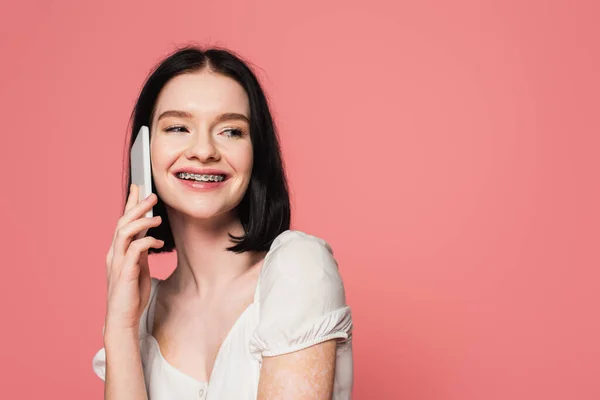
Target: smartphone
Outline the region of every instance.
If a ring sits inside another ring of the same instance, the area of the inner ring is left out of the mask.
[[[131,181],[139,187],[139,196],[138,201],[141,201],[148,197],[152,192],[150,150],[150,134],[148,126],[142,126],[140,129],[131,149],[130,164]],[[153,212],[151,208],[144,216],[149,218],[153,217]]]

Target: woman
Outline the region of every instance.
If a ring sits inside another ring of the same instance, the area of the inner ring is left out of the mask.
[[[104,346],[93,358],[93,369],[105,382],[105,399],[128,399],[347,399],[351,397],[353,374],[351,339],[352,323],[350,308],[346,304],[342,281],[330,246],[321,238],[290,229],[290,202],[277,136],[265,96],[253,72],[239,57],[223,49],[186,47],[165,58],[148,77],[132,114],[131,144],[142,124],[150,127],[152,171],[154,193],[139,203],[137,186],[129,184],[124,214],[120,218],[106,259],[108,288],[107,311],[103,333]],[[147,254],[174,250],[177,254],[177,267],[165,281],[150,277]],[[155,218],[143,217],[152,208]]]

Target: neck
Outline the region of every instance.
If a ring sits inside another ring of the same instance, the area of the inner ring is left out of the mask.
[[[260,260],[260,255],[255,252],[246,252],[238,254],[225,249],[236,244],[230,240],[228,233],[237,236],[242,236],[244,232],[242,225],[238,218],[232,214],[218,216],[209,220],[197,220],[172,209],[167,211],[177,253],[177,267],[168,279],[173,290],[180,294],[198,295],[202,297],[209,296],[214,292],[219,290],[247,272]]]

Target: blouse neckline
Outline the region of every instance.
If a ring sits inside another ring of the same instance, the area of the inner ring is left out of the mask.
[[[202,388],[207,387],[211,378],[214,374],[217,364],[223,349],[230,340],[233,334],[238,328],[238,326],[248,312],[257,302],[258,298],[260,279],[260,273],[259,275],[253,299],[253,302],[246,307],[234,322],[232,326],[226,335],[217,352],[211,373],[209,377],[208,381],[201,381],[177,369],[166,360],[163,355],[158,341],[153,335],[154,319],[157,295],[160,284],[163,280],[157,279],[150,301],[147,317],[146,332],[146,336],[150,338],[154,344],[161,362],[174,372],[193,383],[195,385]],[[261,275],[264,267],[264,262],[261,270]],[[267,256],[264,260],[266,263]]]
[[[249,311],[252,308],[259,303],[259,290],[261,281],[267,262],[270,258],[276,245],[277,239],[271,245],[269,250],[263,260],[263,264],[259,273],[253,298],[253,302],[248,305],[237,318],[228,332],[217,352],[211,373],[209,377],[208,381],[200,381],[176,368],[165,359],[160,349],[159,343],[153,334],[156,299],[160,283],[164,280],[156,278],[154,287],[148,307],[146,318],[145,331],[145,335],[150,338],[156,347],[159,358],[161,362],[174,372],[198,386],[205,389],[209,384],[211,379],[214,375],[215,370],[224,347],[231,339],[233,333]],[[290,232],[288,230],[282,233]]]

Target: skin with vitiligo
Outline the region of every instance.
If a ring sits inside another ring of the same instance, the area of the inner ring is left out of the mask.
[[[258,394],[258,399],[264,400],[287,399],[331,399],[334,385],[335,361],[336,342],[331,340],[303,350],[283,355],[266,358],[261,370],[260,375]]]
[[[172,274],[159,285],[152,333],[166,361],[180,371],[200,381],[207,382],[210,378],[218,350],[234,323],[252,299],[266,252],[246,252],[238,254],[224,250],[231,245],[228,234],[243,235],[244,231],[235,210],[247,190],[252,172],[253,150],[249,129],[250,109],[246,92],[235,80],[204,70],[177,76],[167,83],[157,98],[150,136],[152,171],[156,191],[165,205],[174,239],[178,264]],[[107,258],[108,303],[104,338],[106,353],[106,376],[105,399],[147,399],[140,356],[138,328],[141,315],[149,300],[151,281],[147,259],[148,248],[159,248],[164,244],[149,236],[141,239],[135,238],[138,233],[162,223],[159,217],[148,219],[143,216],[156,202],[156,194],[143,201],[137,202],[137,188],[133,184],[124,215],[119,220]],[[335,341],[328,341],[296,352],[272,357],[264,357],[259,380],[258,399],[330,399],[332,395],[335,364]],[[195,192],[182,184],[173,171],[190,166],[202,168],[216,168],[227,173],[229,178],[222,187],[207,192]]]

